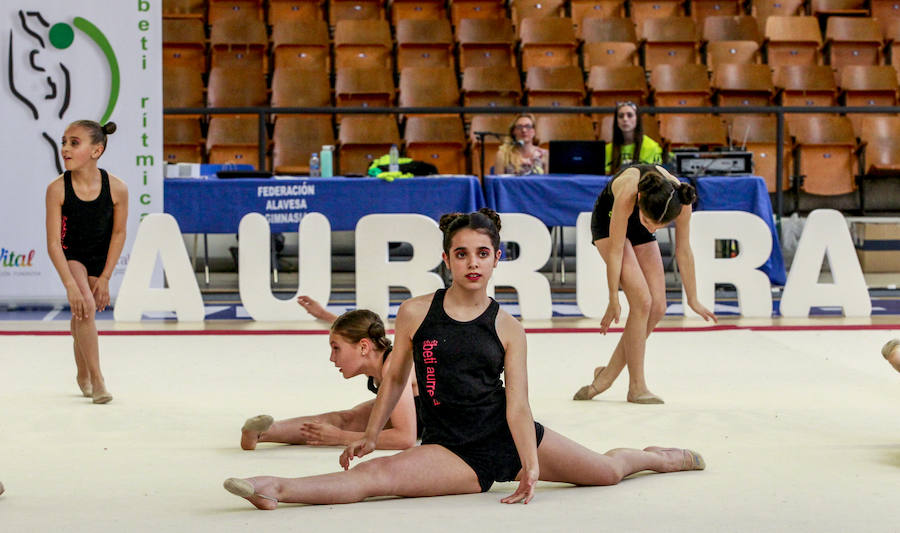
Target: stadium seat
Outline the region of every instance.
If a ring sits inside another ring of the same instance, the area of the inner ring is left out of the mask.
[[[206,72],[206,39],[202,21],[200,19],[178,18],[169,19],[164,18],[162,22],[163,48],[163,68],[177,68],[182,67],[202,72]]]
[[[398,21],[396,25],[397,51],[397,68],[402,71],[405,67],[454,67],[455,63],[453,51],[454,45],[452,32],[449,20],[445,19],[416,19],[406,18]]]
[[[816,18],[809,16],[773,16],[768,17],[765,30],[765,47],[767,54],[767,62],[773,69],[786,65],[815,65],[819,63],[819,53],[822,43],[821,32]]]
[[[731,124],[731,143],[733,147],[751,152],[753,156],[753,174],[763,177],[766,181],[768,192],[772,193],[776,191],[777,177],[777,119],[773,116],[753,114],[755,115],[734,115]],[[790,134],[788,124],[785,123],[783,157],[782,191],[790,190],[790,179],[793,166]]]
[[[392,24],[396,27],[400,21],[405,19],[422,20],[447,20],[444,0],[391,0],[391,18]]]
[[[588,89],[590,96],[590,105],[594,107],[615,106],[617,102],[630,101],[638,105],[644,104],[648,94],[648,88],[644,68],[637,66],[613,67],[594,66],[589,73],[588,84]]]
[[[667,17],[663,18],[648,18],[638,25],[638,35],[642,42],[644,53],[644,67],[651,72],[657,65],[666,64],[683,65],[696,63],[698,58],[697,30],[694,21],[689,17]]]
[[[462,87],[463,105],[471,107],[495,107],[518,106],[521,100],[522,92],[521,82],[518,71],[514,67],[508,66],[499,66],[495,67],[468,67],[463,72]]]
[[[274,67],[276,71],[281,68],[303,68],[309,70],[320,70],[327,73],[331,73],[330,46],[330,41],[327,23],[323,20],[312,20],[301,23],[279,24],[273,27],[272,36],[272,51],[274,59]]]
[[[381,20],[385,19],[385,0],[329,0],[329,23],[332,27],[336,27],[340,21],[355,20]]]
[[[678,65],[662,64],[654,68],[650,76],[650,84],[655,106],[709,106],[711,102],[711,88],[706,67],[700,64]]]
[[[705,63],[711,71],[719,64],[732,63],[750,64],[759,62],[760,37],[758,27],[754,18],[749,16],[710,16],[705,19],[703,25],[703,46],[705,53]]]
[[[222,67],[227,68],[240,68],[250,71],[267,72],[267,60],[268,38],[265,23],[258,18],[242,18],[236,17],[223,18],[211,24],[210,35],[210,68]]]
[[[562,66],[560,67],[533,67],[528,70],[525,82],[525,93],[528,106],[539,107],[559,107],[580,106],[584,104],[585,88],[583,72],[578,66]]]
[[[506,19],[506,9],[505,0],[449,0],[451,16],[451,20],[454,27],[458,29],[463,19]]]
[[[291,26],[296,25],[302,26],[310,22],[317,21],[324,21],[324,0],[269,0],[268,19],[269,25],[273,27],[273,33],[276,26],[285,25]]]
[[[459,54],[460,70],[473,66],[490,66],[505,65],[516,66],[514,47],[516,41],[511,23],[507,18],[483,18],[471,19],[467,18],[460,21],[456,28],[456,39],[459,44]]]
[[[433,164],[438,170],[439,174],[465,174],[467,170],[465,157],[466,141],[462,120],[457,116],[412,116],[407,119],[404,134],[407,157]]]
[[[521,54],[521,69],[526,71],[533,67],[552,67],[578,65],[578,58],[576,52],[576,41],[571,19],[562,17],[536,18],[530,17],[522,20],[519,27],[519,31]]]
[[[383,68],[344,68],[337,70],[335,85],[335,98],[337,107],[390,107],[394,105],[395,89],[392,75]]]
[[[551,114],[537,117],[536,134],[540,142],[540,147],[548,149],[550,141],[565,140],[596,140],[596,136],[591,119],[585,115],[575,114]]]
[[[571,15],[577,34],[583,25],[585,19],[595,19],[606,20],[625,17],[625,0],[571,0],[570,5]]]
[[[717,106],[763,106],[772,104],[774,89],[772,73],[768,65],[750,64],[720,64],[713,70],[712,83],[713,90],[717,97]]]
[[[544,18],[561,17],[565,16],[565,0],[509,0],[510,7],[511,19],[515,27],[519,29],[524,18]]]
[[[724,147],[728,145],[726,128],[721,118],[711,115],[688,115],[671,114],[660,116],[660,134],[664,142],[666,153],[671,149],[688,148],[697,148],[708,150]]]
[[[163,154],[166,163],[202,163],[202,137],[199,119],[195,118],[176,116],[164,116],[163,131]]]
[[[388,153],[392,144],[400,146],[400,138],[396,119],[390,115],[357,115],[355,116],[346,116],[341,122],[338,133],[340,146],[339,151],[339,170],[341,175],[366,175],[369,167],[374,159]]]
[[[851,193],[856,190],[857,144],[850,120],[840,116],[799,115],[791,120],[791,130],[796,140],[796,156],[800,190],[814,195],[837,195]]]
[[[233,18],[247,20],[252,20],[263,21],[263,0],[207,0],[208,6],[208,21],[210,25],[214,25],[223,20]]]
[[[849,107],[882,106],[897,106],[898,81],[897,73],[892,66],[870,66],[848,65],[839,70],[839,96],[843,101],[844,105]],[[869,114],[856,114],[848,113],[847,116],[853,124],[855,131],[860,131],[863,120]]]
[[[836,105],[837,89],[832,69],[828,66],[816,65],[787,65],[775,69],[773,80],[783,106],[831,106]]]
[[[206,146],[209,164],[248,164],[261,171],[259,156],[259,131],[258,120],[256,116],[215,116],[210,119]]]
[[[392,54],[393,45],[390,26],[386,20],[376,19],[351,20],[339,20],[335,28],[333,43],[334,43],[335,68],[339,69],[348,67],[361,68],[378,68],[393,69]]]
[[[331,116],[311,115],[283,115],[275,123],[273,135],[273,171],[278,174],[309,174],[309,161],[312,153],[321,151],[323,145],[336,145]]]
[[[869,18],[832,16],[828,18],[826,29],[824,48],[825,61],[837,70],[846,65],[864,65],[873,66],[881,64],[881,52],[883,45],[880,25],[873,19]]]

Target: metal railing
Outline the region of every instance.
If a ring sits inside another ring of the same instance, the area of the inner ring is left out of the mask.
[[[535,114],[613,114],[615,110],[614,106],[594,107],[528,107],[524,106],[506,107],[457,107],[239,107],[216,107],[164,109],[164,115],[242,115],[255,114],[258,118],[259,146],[259,160],[261,166],[266,164],[267,130],[267,117],[271,115],[308,114],[379,114],[407,115],[412,114],[464,114],[469,115],[530,113]],[[776,146],[776,174],[774,214],[777,218],[776,223],[780,229],[784,205],[783,196],[785,128],[785,114],[900,114],[900,106],[728,106],[724,107],[708,106],[685,107],[671,106],[660,107],[640,106],[639,113],[649,115],[672,114],[760,114],[775,115],[777,121]]]

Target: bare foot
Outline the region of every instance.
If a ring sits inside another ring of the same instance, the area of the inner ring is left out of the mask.
[[[254,450],[262,434],[270,428],[274,421],[273,417],[269,415],[257,415],[257,416],[247,419],[242,429],[241,444],[241,448],[245,450]]]
[[[277,508],[278,501],[276,496],[270,496],[269,494],[278,494],[276,482],[270,478],[259,477],[246,479],[234,478],[230,478],[226,479],[223,485],[228,492],[247,499],[252,504],[259,509],[264,510],[273,510]]]
[[[4,486],[3,485],[1,481],[0,484],[0,495],[2,495],[5,490]]]
[[[644,449],[644,451],[658,454],[665,459],[665,467],[663,472],[671,472],[695,470],[704,470],[706,465],[702,456],[698,453],[690,449],[674,448],[667,448],[655,446],[651,446]]]
[[[591,384],[580,388],[573,397],[573,400],[588,400],[608,389],[611,385],[613,381],[603,380],[600,377],[606,367],[605,366],[595,367],[594,374],[594,379]],[[598,385],[598,379],[600,382]]]

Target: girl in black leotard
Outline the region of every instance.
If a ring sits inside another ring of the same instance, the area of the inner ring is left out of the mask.
[[[112,400],[99,366],[98,335],[94,319],[95,311],[103,311],[109,303],[109,281],[124,246],[126,229],[128,191],[124,181],[97,167],[97,161],[106,149],[107,136],[117,130],[114,122],[102,126],[95,121],[79,120],[68,126],[62,139],[61,154],[67,171],[48,186],[46,197],[46,222],[48,253],[65,287],[72,314],[71,327],[77,371],[76,380],[84,396],[92,398],[93,403],[102,404]]]
[[[612,321],[618,322],[620,312],[618,291],[621,283],[630,307],[623,334],[608,364],[594,369],[594,381],[576,392],[574,400],[588,400],[610,387],[627,364],[629,376],[628,402],[643,404],[662,404],[663,400],[648,390],[644,374],[644,362],[646,339],[666,311],[666,290],[662,260],[654,232],[674,221],[675,225],[675,253],[689,306],[706,320],[716,320],[715,315],[697,300],[693,258],[689,238],[689,224],[696,193],[691,185],[681,182],[661,167],[654,165],[634,165],[616,174],[597,198],[591,220],[592,240],[606,263],[610,298],[606,313],[601,322],[601,330],[605,334]]]
[[[665,472],[705,468],[702,458],[693,451],[672,448],[616,449],[600,455],[534,422],[528,402],[525,329],[486,294],[487,284],[499,259],[499,215],[488,209],[476,213],[445,215],[440,222],[444,235],[444,260],[452,276],[451,288],[405,301],[399,309],[395,330],[395,347],[391,357],[397,364],[384,376],[364,437],[348,446],[340,457],[344,472],[294,479],[267,477],[225,480],[225,489],[246,498],[259,509],[274,509],[278,502],[328,504],[357,502],[369,497],[392,495],[411,497],[472,493],[487,490],[495,480],[520,480],[516,492],[500,501],[507,503],[529,502],[538,479],[586,485],[610,485],[635,472],[646,470]],[[370,459],[347,471],[351,459],[371,453],[388,417],[407,385],[409,371],[415,365],[425,422],[423,444],[388,457]]]
[[[368,310],[353,310],[338,317],[326,311],[314,300],[302,296],[298,299],[304,307],[317,309],[313,315],[333,323],[330,335],[331,355],[330,359],[346,379],[362,374],[368,376],[367,388],[376,394],[383,375],[390,370],[392,345],[386,334],[384,324],[378,315]],[[321,446],[346,445],[362,437],[375,399],[362,403],[350,409],[275,421],[270,415],[258,415],[247,420],[242,428],[241,447],[246,450],[254,450],[258,442],[266,442]],[[419,402],[414,380],[402,395],[390,417],[389,424],[379,436],[377,447],[381,449],[404,449],[415,445],[423,427],[418,418]]]

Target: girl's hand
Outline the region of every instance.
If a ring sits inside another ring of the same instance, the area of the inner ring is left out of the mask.
[[[706,321],[712,320],[713,322],[717,324],[717,317],[708,309],[697,301],[692,302],[688,302],[689,307],[699,315]]]
[[[605,335],[607,333],[608,329],[614,321],[618,325],[620,314],[620,305],[617,298],[611,300],[601,321],[601,333]]]
[[[88,312],[87,303],[79,288],[76,286],[71,288],[67,288],[67,298],[71,311],[72,315],[76,320],[80,320],[86,317]]]
[[[97,311],[103,311],[108,306],[110,301],[109,290],[109,280],[102,276],[97,278],[97,280],[92,289],[92,293],[95,301]]]
[[[529,469],[522,468],[519,485],[514,493],[501,500],[501,502],[509,504],[521,502],[524,504],[528,504],[534,496],[534,490],[539,477],[539,471],[537,468]]]
[[[328,313],[318,301],[305,295],[299,295],[297,299],[298,304],[312,316],[318,319],[324,319],[324,316]]]
[[[301,436],[305,439],[307,445],[318,446],[328,446],[345,444],[341,439],[341,430],[335,426],[330,424],[317,421],[315,422],[308,422],[302,424],[299,431]]]
[[[347,446],[341,455],[339,461],[341,466],[344,470],[348,470],[351,462],[353,458],[360,457],[360,458],[372,452],[375,448],[375,440],[364,437]]]

